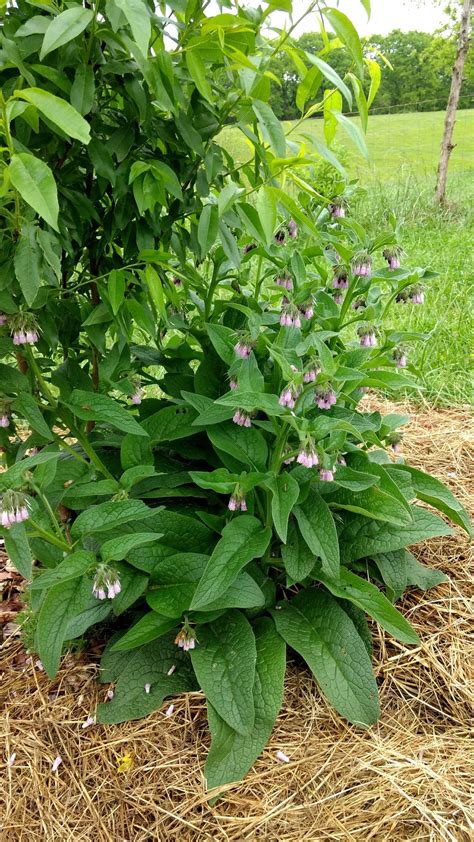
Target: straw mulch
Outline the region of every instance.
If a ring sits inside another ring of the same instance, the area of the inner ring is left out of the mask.
[[[0,793],[5,799],[2,840],[73,840],[77,842],[147,842],[151,840],[279,840],[466,840],[474,838],[472,786],[474,765],[470,728],[474,692],[469,673],[472,626],[469,598],[473,595],[473,567],[469,567],[468,542],[462,535],[432,541],[415,550],[420,559],[449,573],[451,581],[426,594],[413,590],[400,606],[420,634],[422,646],[407,648],[380,634],[377,639],[375,662],[382,705],[381,723],[366,733],[348,725],[327,707],[309,673],[289,667],[284,705],[269,745],[243,783],[230,786],[213,808],[206,801],[202,771],[208,742],[204,701],[200,694],[179,698],[172,717],[164,717],[165,707],[147,719],[114,727],[80,727],[106,690],[96,684],[97,667],[81,655],[68,656],[54,683],[32,663],[25,663],[18,639],[5,641],[2,694],[7,698],[3,726],[6,755],[18,754],[13,768],[0,764],[5,779]],[[405,440],[405,451],[414,464],[442,478],[472,508],[474,480],[469,471],[474,442],[469,432],[469,415],[463,411],[417,411]],[[280,749],[290,757],[290,764],[279,763],[274,755]],[[50,766],[58,754],[63,762],[56,774]],[[126,771],[118,771],[124,756]]]

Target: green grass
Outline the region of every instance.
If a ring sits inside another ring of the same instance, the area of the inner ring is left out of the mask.
[[[385,214],[391,209],[399,220],[402,244],[407,254],[406,261],[411,266],[428,266],[440,274],[429,285],[424,306],[393,306],[389,324],[430,334],[429,339],[412,347],[411,360],[420,368],[425,399],[437,404],[472,403],[473,393],[472,385],[474,272],[474,110],[458,112],[454,138],[455,148],[451,156],[446,209],[441,210],[434,202],[433,197],[437,163],[443,127],[444,112],[432,112],[370,116],[367,138],[370,159],[367,163],[341,131],[338,136],[339,143],[343,142],[348,152],[347,168],[350,176],[358,178],[367,191],[356,202],[353,210],[359,220],[373,231],[383,228]],[[233,127],[222,132],[221,141],[240,162],[250,159],[252,153],[243,136]],[[313,134],[322,139],[322,122],[311,119],[294,132],[295,140],[300,133]]]

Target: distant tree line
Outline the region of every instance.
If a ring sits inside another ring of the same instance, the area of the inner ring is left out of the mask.
[[[385,36],[375,35],[366,39],[365,51],[368,56],[377,60],[382,68],[382,81],[373,106],[376,113],[384,113],[394,110],[410,110],[410,106],[419,111],[444,110],[449,94],[453,64],[456,51],[456,38],[416,31],[404,32],[397,29]],[[272,82],[271,104],[279,119],[294,119],[301,115],[296,104],[296,93],[301,77],[288,51],[282,51],[274,57],[271,70],[280,83]],[[464,71],[465,80],[459,108],[473,107],[474,98],[474,54],[472,50]],[[295,45],[313,54],[318,53],[323,49],[323,42],[319,33],[309,32],[294,41]],[[346,51],[334,48],[331,52],[330,63],[342,78],[350,68],[351,60]],[[325,80],[312,97],[312,101],[318,101],[330,83]],[[384,62],[384,57],[393,69]]]

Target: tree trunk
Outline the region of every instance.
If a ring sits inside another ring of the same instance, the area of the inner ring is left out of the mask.
[[[454,64],[450,93],[446,111],[444,129],[437,175],[436,198],[438,202],[443,203],[445,198],[448,168],[450,156],[454,147],[452,143],[453,132],[461,90],[463,73],[466,57],[469,49],[470,37],[471,16],[473,0],[464,0],[457,52]]]

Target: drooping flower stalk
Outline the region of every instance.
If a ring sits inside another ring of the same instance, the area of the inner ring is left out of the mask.
[[[290,219],[288,222],[287,227],[288,233],[290,237],[294,239],[297,238],[298,234],[298,226],[294,219]]]
[[[25,522],[29,517],[29,512],[27,500],[23,494],[8,489],[2,497],[0,520],[2,527],[9,528],[15,524]]]
[[[121,591],[121,586],[119,576],[115,569],[106,564],[100,564],[97,569],[94,578],[92,592],[95,597],[100,600],[108,599],[114,599]]]
[[[409,288],[408,293],[410,299],[413,304],[420,305],[424,304],[424,292],[423,288],[420,284],[416,284]]]
[[[376,347],[377,343],[376,331],[371,325],[367,324],[358,328],[357,332],[360,339],[360,343],[361,347]]]
[[[195,634],[187,622],[185,623],[175,639],[175,644],[186,652],[194,649],[197,641]]]
[[[314,382],[317,378],[321,371],[321,367],[318,359],[314,358],[309,362],[303,375],[303,379],[304,383],[309,383]]]
[[[361,252],[353,258],[352,265],[352,271],[355,276],[359,276],[363,277],[370,276],[372,268],[372,258],[368,252]]]
[[[318,407],[323,410],[329,410],[332,406],[336,404],[337,400],[337,396],[335,392],[329,384],[325,385],[327,386],[322,386],[317,389],[315,395],[315,401]]]
[[[396,348],[393,352],[393,358],[395,362],[397,369],[405,368],[407,365],[407,356],[406,351],[402,348]]]
[[[296,461],[303,466],[307,468],[311,468],[317,466],[319,463],[319,458],[315,448],[313,440],[309,438],[302,445],[297,456]]]
[[[336,266],[334,270],[334,276],[332,281],[332,285],[333,289],[342,290],[347,289],[349,285],[348,272],[347,267],[341,264]]]
[[[234,423],[238,425],[243,427],[247,427],[247,428],[251,426],[251,418],[249,413],[244,410],[238,409],[234,414],[232,419]]]
[[[10,331],[14,345],[31,345],[36,344],[39,340],[39,330],[36,318],[32,313],[25,313],[21,312],[13,315],[9,317],[8,322]]]
[[[247,512],[247,504],[245,499],[245,495],[240,485],[236,484],[234,491],[231,496],[228,503],[228,509],[231,511],[238,511]]]
[[[392,271],[399,269],[401,266],[401,258],[404,254],[403,249],[399,246],[395,246],[387,248],[383,251],[383,255],[388,264],[389,269]]]
[[[293,291],[294,287],[293,281],[290,275],[285,272],[275,277],[274,281],[275,285],[279,286],[290,292]]]

